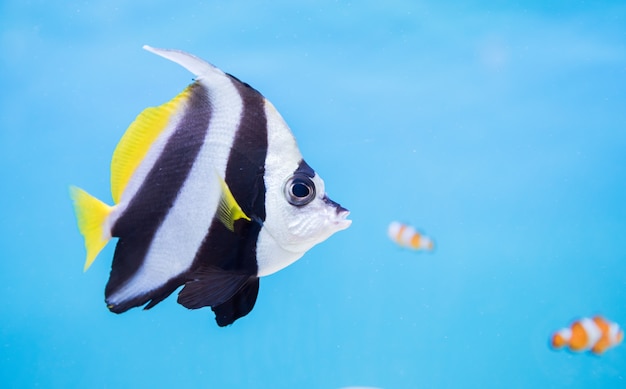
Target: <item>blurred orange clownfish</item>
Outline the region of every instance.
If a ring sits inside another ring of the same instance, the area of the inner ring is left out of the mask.
[[[617,323],[611,322],[600,316],[596,316],[593,318],[582,318],[572,323],[570,327],[564,328],[554,333],[551,339],[552,348],[559,349],[567,346],[570,350],[575,352],[590,351],[596,354],[601,354],[608,349],[618,345],[622,342],[624,336],[623,332]]]
[[[388,234],[390,239],[397,244],[403,247],[410,248],[416,250],[433,250],[434,246],[432,239],[419,233],[414,227],[398,222],[392,222],[388,228]]]

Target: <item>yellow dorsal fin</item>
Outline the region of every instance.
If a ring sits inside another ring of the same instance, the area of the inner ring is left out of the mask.
[[[111,212],[112,208],[106,204],[79,188],[72,186],[70,188],[70,195],[73,201],[79,230],[83,236],[85,241],[85,246],[87,254],[84,266],[84,272],[89,268],[99,253],[111,238],[110,231],[105,230],[105,226],[106,220]]]
[[[184,90],[184,91],[168,102],[157,107],[149,107],[142,111],[131,124],[123,135],[114,152],[111,164],[111,186],[112,196],[115,204],[119,203],[121,196],[133,174],[150,149],[154,142],[167,126],[172,115],[189,94],[190,86]]]
[[[251,220],[243,211],[237,202],[224,179],[218,175],[221,186],[221,195],[217,213],[218,218],[230,231],[234,231],[234,222],[239,219]]]

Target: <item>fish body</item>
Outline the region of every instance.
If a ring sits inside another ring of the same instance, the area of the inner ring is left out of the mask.
[[[432,239],[420,233],[412,226],[402,223],[393,221],[388,228],[388,235],[391,240],[399,246],[415,250],[419,250],[432,251],[434,248],[434,243]]]
[[[623,331],[618,324],[607,320],[599,315],[592,318],[583,318],[575,321],[568,327],[561,329],[553,334],[551,338],[551,344],[553,348],[558,349],[568,347],[571,351],[578,352],[590,351],[595,354],[601,354],[610,348],[614,347],[621,343],[624,336]]]
[[[291,131],[273,105],[252,87],[195,56],[179,51],[143,47],[149,51],[182,65],[196,76],[195,81],[176,97],[163,105],[146,109],[131,124],[115,149],[111,164],[111,188],[114,205],[110,206],[78,188],[71,187],[79,228],[84,237],[87,254],[84,270],[88,268],[112,236],[118,238],[109,279],[105,289],[105,302],[112,312],[121,313],[131,308],[143,306],[148,310],[182,286],[177,302],[190,309],[210,306],[215,313],[218,325],[224,326],[249,313],[256,301],[260,277],[275,273],[299,259],[310,248],[350,225],[347,210],[328,198],[323,181],[304,160]]]

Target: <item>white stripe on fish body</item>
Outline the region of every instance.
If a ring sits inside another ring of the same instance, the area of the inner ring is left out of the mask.
[[[619,341],[620,328],[618,324],[614,322],[610,322],[609,325],[609,330],[608,334],[609,336],[609,341],[611,345],[616,345],[620,342]]]
[[[401,246],[409,248],[416,248],[411,245],[411,241],[416,234],[418,234],[414,227],[404,224],[397,222],[391,222],[388,228],[388,235],[391,240],[395,242]]]
[[[398,242],[404,246],[409,247],[413,247],[411,242],[413,238],[417,233],[417,232],[414,227],[410,226],[405,226],[404,230],[401,233],[398,237]]]
[[[398,222],[391,222],[388,228],[388,235],[391,240],[395,242],[399,242],[398,234],[399,234],[402,229],[402,224]]]
[[[572,335],[572,331],[571,328],[567,327],[557,331],[557,335],[558,335],[567,343],[569,343],[571,339]]]
[[[212,109],[207,135],[192,168],[167,216],[158,229],[145,258],[140,268],[128,282],[109,297],[108,302],[114,305],[145,292],[159,288],[172,278],[189,269],[202,242],[212,222],[217,209],[221,193],[216,173],[224,177],[231,147],[238,128],[243,106],[241,97],[231,79],[220,71],[218,72],[205,72],[197,81],[207,88]],[[195,57],[184,57],[188,69],[206,69],[202,64],[195,65],[189,61],[202,61]],[[185,53],[175,52],[179,57]],[[212,96],[219,95],[219,99]]]
[[[426,250],[432,250],[434,246],[434,243],[432,239],[426,236],[420,235],[420,243],[419,248]]]
[[[265,111],[267,123],[268,139],[268,148],[265,162],[266,210],[266,219],[258,237],[257,252],[258,276],[265,276],[273,273],[285,267],[294,262],[302,256],[306,250],[297,249],[292,251],[286,249],[288,236],[282,232],[287,224],[289,216],[284,214],[286,210],[283,192],[283,187],[287,179],[293,174],[302,158],[294,136],[282,117],[271,103],[265,98]]]
[[[602,336],[602,332],[598,325],[590,318],[584,318],[579,321],[581,325],[584,329],[586,333],[588,341],[584,348],[584,350],[590,349],[599,341]]]

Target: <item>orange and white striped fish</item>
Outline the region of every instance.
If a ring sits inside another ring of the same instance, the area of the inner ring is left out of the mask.
[[[608,349],[618,345],[622,342],[624,335],[623,331],[618,324],[607,320],[599,315],[592,318],[584,318],[574,321],[570,327],[564,328],[554,333],[551,339],[552,347],[556,349],[567,347],[572,351],[579,352],[590,351],[596,354],[601,354]]]
[[[393,221],[388,228],[388,235],[391,240],[402,247],[418,250],[425,250],[429,251],[433,250],[434,246],[433,240],[417,231],[414,227],[406,224]]]

